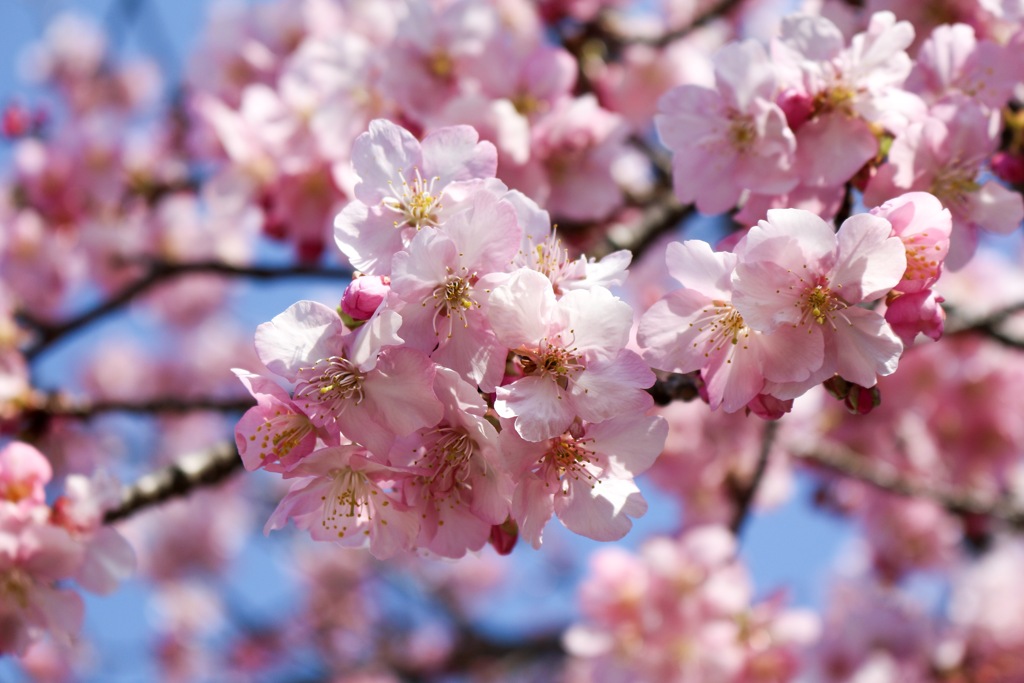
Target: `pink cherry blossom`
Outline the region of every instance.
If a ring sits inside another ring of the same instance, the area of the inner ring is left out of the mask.
[[[78,569],[82,559],[82,548],[64,529],[49,524],[38,515],[22,518],[6,515],[0,522],[0,600],[0,652],[20,654],[46,630],[66,647],[81,627],[84,607],[81,598],[72,590],[58,586],[57,582],[71,578]]]
[[[774,387],[765,392],[781,398],[790,398],[810,384],[820,382],[836,373],[848,380],[865,387],[874,386],[878,376],[894,373],[903,345],[879,314],[856,305],[883,297],[898,283],[906,269],[906,251],[887,220],[862,213],[845,220],[837,235],[822,219],[808,212],[796,210],[770,210],[767,219],[751,229],[736,248],[737,263],[733,281],[733,303],[748,326],[768,333],[787,325],[806,334],[804,345],[818,353],[821,348],[825,359],[819,368],[804,367],[804,375],[793,377],[789,388]]]
[[[522,269],[513,274],[506,283],[493,290],[485,309],[497,337],[515,356],[523,377],[497,389],[495,409],[500,416],[515,419],[515,429],[525,440],[536,441],[554,438],[565,432],[576,417],[598,423],[622,413],[641,413],[651,406],[650,396],[642,390],[653,383],[653,374],[633,351],[625,349],[632,321],[631,307],[601,287],[571,291],[556,300],[549,280],[537,271]]]
[[[961,268],[976,250],[979,229],[1005,234],[1016,229],[1024,217],[1024,199],[994,181],[979,178],[985,158],[994,151],[998,143],[998,119],[970,100],[954,97],[933,108],[925,120],[910,125],[892,144],[886,165],[881,167],[866,189],[864,199],[869,206],[875,206],[901,193],[914,190],[930,192],[951,212],[953,219],[950,253],[947,258],[950,268]]]
[[[299,528],[307,529],[315,540],[333,541],[345,547],[361,547],[368,544],[370,553],[379,558],[386,558],[410,547],[418,528],[417,515],[410,511],[389,488],[389,482],[399,473],[370,459],[367,452],[358,446],[348,445],[321,449],[308,456],[284,477],[297,479],[266,524],[265,532],[282,528],[291,518]]]
[[[700,211],[707,214],[721,213],[735,206],[744,190],[767,194],[785,193],[794,188],[798,181],[794,164],[796,141],[780,108],[774,103],[775,79],[771,64],[763,47],[753,41],[725,46],[715,57],[716,90],[693,85],[684,85],[670,91],[661,99],[655,120],[661,140],[673,153],[673,178],[675,193],[683,203],[695,202]]]
[[[434,367],[425,355],[412,349],[395,347],[371,356],[362,363],[352,353],[359,333],[350,333],[344,326],[336,311],[318,303],[306,301],[298,303],[257,329],[256,346],[261,359],[270,371],[293,383],[292,400],[318,428],[335,430],[379,454],[387,453],[396,436],[406,435],[422,427],[435,424],[441,416],[441,406],[432,392]]]
[[[47,458],[34,447],[21,441],[14,441],[5,445],[0,451],[0,500],[5,508],[12,507],[21,512],[26,512],[45,504],[45,488],[52,476],[52,468]]]
[[[742,408],[764,390],[766,377],[776,381],[789,381],[804,377],[822,365],[823,357],[821,347],[807,343],[804,332],[783,325],[767,334],[751,328],[733,304],[733,277],[738,255],[726,252],[712,252],[708,243],[692,240],[684,243],[672,243],[665,249],[669,273],[684,285],[684,289],[673,291],[650,308],[641,320],[637,338],[644,350],[644,358],[656,368],[683,373],[699,370],[705,382],[711,407],[733,412]]]
[[[894,289],[904,293],[919,292],[932,286],[941,275],[942,265],[948,252],[952,221],[950,213],[933,195],[923,192],[911,192],[896,197],[873,209],[870,213],[886,219],[891,223],[894,235],[900,238],[906,250],[907,268],[902,280]]]
[[[909,22],[898,22],[891,12],[878,12],[871,17],[867,31],[854,36],[848,47],[836,26],[824,18],[798,15],[783,19],[780,37],[772,45],[772,56],[777,68],[782,89],[805,94],[815,104],[811,117],[797,129],[797,167],[805,184],[817,187],[836,187],[846,182],[877,153],[878,143],[872,124],[898,133],[925,108],[920,100],[901,88],[913,65],[905,51],[913,39],[914,31]]]
[[[394,255],[391,290],[394,295],[396,309],[402,317],[402,325],[399,331],[411,347],[427,352],[435,362],[454,369],[486,391],[492,391],[501,380],[507,349],[493,334],[487,317],[481,309],[487,290],[481,280],[494,273],[503,273],[509,269],[522,240],[514,207],[485,188],[473,185],[468,197],[450,204],[451,215],[442,228],[417,232],[406,249]]]
[[[257,401],[257,405],[247,411],[235,426],[235,443],[244,466],[249,470],[264,468],[270,471],[287,471],[316,448],[318,438],[323,438],[327,443],[333,440],[330,433],[317,427],[303,411],[293,403],[289,394],[272,379],[240,369],[233,369],[235,374]]]
[[[353,189],[357,201],[351,202],[335,219],[335,236],[338,246],[354,267],[367,274],[389,275],[391,257],[405,246],[417,230],[426,227],[437,227],[441,219],[443,191],[452,181],[494,177],[497,163],[496,149],[490,142],[480,142],[476,131],[467,126],[442,128],[429,135],[420,143],[406,130],[387,120],[375,120],[370,123],[369,131],[357,138],[352,147],[352,164],[361,181]]]
[[[616,417],[597,424],[587,424],[555,438],[534,442],[523,441],[512,429],[502,433],[505,447],[519,480],[512,505],[513,516],[518,523],[520,534],[536,548],[540,548],[543,528],[553,514],[570,530],[596,540],[616,540],[624,536],[632,526],[631,517],[638,517],[646,513],[647,505],[632,478],[648,469],[663,448],[668,426],[661,417]]]
[[[397,441],[389,459],[392,465],[406,467],[414,474],[399,483],[402,501],[408,505],[420,520],[420,532],[416,545],[444,557],[460,558],[469,550],[479,550],[488,540],[493,526],[503,523],[508,518],[513,482],[499,447],[497,430],[485,417],[487,409],[477,390],[451,370],[438,367],[435,383],[436,392],[445,407],[445,415],[437,425]]]

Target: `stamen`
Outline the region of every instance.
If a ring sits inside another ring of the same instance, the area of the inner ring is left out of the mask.
[[[362,383],[364,376],[350,361],[343,357],[333,356],[327,359],[318,360],[312,368],[300,368],[299,374],[300,379],[295,388],[294,397],[311,420],[321,424],[333,420],[352,402],[357,406],[364,398]],[[307,399],[300,403],[299,399]]]
[[[382,200],[382,204],[388,209],[399,214],[401,220],[394,221],[394,227],[401,228],[408,226],[418,229],[427,226],[435,228],[439,226],[437,213],[441,208],[441,194],[434,195],[434,185],[440,178],[436,176],[427,181],[422,178],[418,168],[415,168],[415,178],[411,184],[406,179],[403,172],[399,173],[402,183],[402,193],[387,197]]]

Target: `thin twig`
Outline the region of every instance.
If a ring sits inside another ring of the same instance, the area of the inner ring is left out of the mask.
[[[729,525],[734,534],[739,535],[745,523],[749,516],[750,510],[766,470],[770,452],[774,443],[778,427],[778,421],[767,421],[764,426],[758,458],[754,470],[745,486],[736,491],[735,498],[736,509]]]
[[[602,34],[606,39],[611,40],[621,45],[645,45],[653,47],[664,47],[687,36],[692,32],[712,22],[733,12],[742,4],[745,0],[724,0],[684,25],[656,36],[630,36],[618,33],[609,24],[607,20],[602,21]]]
[[[171,279],[191,273],[208,273],[265,280],[289,277],[319,277],[343,280],[351,277],[351,271],[344,268],[328,268],[302,265],[285,267],[236,266],[214,261],[179,263],[151,262],[147,273],[97,305],[79,314],[62,321],[53,323],[39,320],[22,311],[17,316],[36,331],[37,340],[23,352],[27,360],[31,360],[63,337],[121,308],[155,286]]]
[[[662,190],[643,211],[641,218],[631,226],[611,229],[599,245],[587,250],[588,255],[599,258],[621,249],[626,249],[632,252],[634,261],[638,259],[644,252],[662,236],[677,229],[682,222],[694,212],[693,206],[681,206],[669,190]]]
[[[24,412],[47,417],[70,418],[88,420],[101,415],[114,412],[137,414],[178,414],[201,411],[236,413],[243,412],[255,404],[250,396],[222,397],[203,396],[193,397],[160,397],[137,400],[98,400],[94,401],[70,398],[59,393],[52,393],[25,407]]]
[[[120,505],[107,511],[104,517],[105,523],[112,523],[128,517],[139,510],[159,504],[175,497],[184,496],[199,488],[222,482],[242,467],[242,460],[232,444],[223,444],[208,451],[188,455],[169,466],[145,475],[122,490]]]

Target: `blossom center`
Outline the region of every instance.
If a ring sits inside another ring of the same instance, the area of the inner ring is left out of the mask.
[[[8,596],[23,609],[27,609],[29,604],[28,597],[32,583],[31,578],[22,570],[15,566],[0,576],[0,595]]]
[[[926,279],[932,277],[937,277],[940,263],[934,252],[941,252],[941,247],[929,240],[929,235],[927,231],[903,239],[906,251],[907,267],[903,279],[908,280]]]
[[[819,113],[838,112],[849,115],[853,115],[853,105],[856,95],[855,90],[847,85],[837,84],[822,91],[817,94],[814,101],[815,107],[815,111]]]
[[[938,172],[934,178],[929,191],[937,197],[944,205],[963,208],[967,205],[968,195],[977,192],[981,186],[975,181],[976,169],[967,168],[959,164],[951,164]]]
[[[745,151],[749,149],[756,140],[757,135],[752,116],[734,112],[730,114],[730,122],[728,134],[729,141],[734,148],[739,151]]]
[[[476,442],[461,428],[446,426],[436,429],[432,433],[436,438],[433,443],[414,464],[430,468],[434,471],[428,477],[431,490],[436,495],[440,493],[449,493],[464,486],[470,477],[471,471],[471,459],[477,448]]]
[[[564,435],[552,441],[548,451],[542,457],[540,461],[548,466],[552,474],[560,481],[564,481],[568,479],[591,482],[592,487],[596,482],[596,478],[587,467],[593,462],[593,452],[584,447],[588,440],[584,439],[578,440],[569,435]],[[563,486],[562,492],[567,494],[568,488]]]
[[[825,323],[830,317],[831,312],[844,306],[833,294],[828,286],[820,284],[806,290],[803,307],[805,319],[808,315],[820,325]]]
[[[710,307],[703,309],[702,313],[710,316],[705,324],[697,328],[698,331],[707,335],[704,337],[706,348],[703,356],[708,357],[714,352],[720,351],[725,348],[742,344],[743,349],[748,348],[746,342],[751,333],[742,316],[730,303],[714,299]],[[693,347],[697,348],[701,341],[695,341]]]
[[[564,292],[561,282],[581,280],[586,278],[586,266],[582,259],[572,260],[556,233],[552,232],[546,239],[520,252],[518,263],[543,274],[551,281],[553,290],[557,296]]]
[[[369,498],[373,491],[365,474],[347,468],[330,471],[330,475],[333,481],[327,494],[321,498],[325,501],[321,523],[324,529],[336,533],[339,538],[344,537],[351,525],[357,525],[361,521],[373,521],[373,512]],[[364,533],[369,534],[368,529]]]
[[[515,352],[525,375],[539,375],[553,378],[563,389],[567,387],[569,379],[585,368],[579,357],[572,352],[574,350],[548,344],[547,340],[543,340],[541,346],[535,350],[520,349]]]
[[[299,374],[300,378],[293,395],[297,399],[306,399],[302,405],[303,409],[310,418],[323,420],[330,419],[341,413],[351,400],[357,405],[364,399],[363,386],[364,375],[345,357],[333,356],[327,359],[318,360],[312,368],[300,368]]]
[[[438,323],[440,318],[447,319],[448,323],[447,337],[451,338],[454,320],[458,319],[464,327],[468,327],[466,312],[475,308],[479,308],[480,304],[473,298],[473,285],[476,280],[475,274],[468,274],[464,276],[456,275],[448,268],[449,273],[445,281],[436,286],[432,293],[432,297],[435,302],[435,311],[433,323],[435,334],[439,333]]]
[[[268,453],[272,454],[277,461],[285,459],[313,430],[313,425],[306,416],[277,409],[274,414],[256,427],[255,433],[249,439],[255,442],[261,434],[259,447],[261,460],[266,458]]]
[[[24,480],[17,480],[7,483],[0,491],[0,498],[16,503],[32,495],[34,488],[31,482]]]
[[[401,219],[393,221],[394,227],[399,228],[408,226],[419,229],[425,226],[434,227],[439,227],[437,212],[441,207],[441,193],[435,195],[434,186],[439,179],[436,175],[428,180],[423,180],[417,167],[413,182],[408,182],[403,173],[399,173],[402,183],[401,193],[397,192],[392,196],[386,197],[381,201],[386,208],[398,214]],[[389,180],[389,185],[394,189]]]

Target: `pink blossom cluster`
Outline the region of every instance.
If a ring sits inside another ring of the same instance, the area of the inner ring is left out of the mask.
[[[1024,565],[1024,551],[1018,539],[1003,539],[976,561],[956,563],[952,569],[949,596],[938,615],[905,585],[856,575],[842,577],[833,584],[824,614],[820,640],[805,652],[804,668],[811,680],[827,683],[850,683],[862,681],[895,681],[914,683],[990,681],[994,683],[1010,683],[1024,677],[1024,663],[1019,655],[1022,639],[1021,601],[1024,595],[1019,588],[1017,578]]]
[[[636,555],[619,548],[601,549],[592,556],[590,574],[581,585],[578,598],[583,620],[566,631],[564,643],[571,656],[566,681],[699,681],[703,683],[766,683],[798,680],[803,651],[818,638],[819,621],[811,612],[784,608],[782,595],[755,603],[749,574],[736,557],[736,539],[722,526],[703,526],[692,529],[678,539],[660,537],[647,542]]]
[[[972,491],[974,495],[993,498],[1022,491],[1017,474],[1024,442],[1024,429],[1011,407],[1024,376],[1020,355],[976,336],[961,336],[913,348],[904,355],[899,373],[878,382],[888,409],[851,417],[843,411],[827,409],[821,414],[820,438],[824,444],[838,444],[910,479],[933,487]],[[870,564],[879,575],[893,581],[915,571],[945,568],[956,558],[963,537],[982,543],[996,528],[984,519],[954,516],[936,501],[894,498],[862,483],[835,479],[828,484],[825,498],[831,507],[860,521],[870,549]]]
[[[732,412],[745,407],[767,418],[789,411],[787,402],[834,376],[861,387],[874,387],[878,377],[893,374],[903,349],[920,331],[934,338],[941,334],[943,317],[931,288],[938,278],[949,245],[950,213],[929,193],[907,193],[868,213],[851,216],[836,231],[815,213],[798,209],[774,209],[740,238],[731,252],[714,252],[706,242],[692,240],[668,245],[666,256],[669,273],[685,287],[669,293],[644,314],[637,335],[647,361],[656,368],[684,373],[700,371],[710,406]],[[889,302],[885,313],[865,307],[884,298]]]
[[[150,62],[116,63],[101,27],[82,17],[61,13],[22,59],[29,74],[56,94],[47,104],[9,106],[4,112],[10,163],[0,182],[0,270],[4,275],[4,299],[12,298],[14,308],[31,313],[34,320],[54,319],[78,291],[97,286],[103,293],[114,291],[138,277],[146,263],[155,260],[175,262],[210,259],[237,264],[251,258],[262,213],[227,183],[199,183],[193,173],[192,160],[181,139],[184,134],[180,118],[154,116],[161,84],[159,70]],[[218,303],[218,287],[206,284],[204,303]],[[30,109],[35,110],[27,124],[24,119]]]
[[[1019,141],[1002,143],[1003,117],[1024,72],[1019,46],[1022,32],[1003,42],[978,37],[971,24],[941,24],[923,41],[912,60],[908,50],[916,37],[913,26],[887,10],[871,14],[865,27],[847,40],[837,26],[823,16],[795,15],[783,19],[778,34],[767,49],[754,40],[728,44],[714,56],[714,85],[685,84],[664,94],[655,121],[662,141],[673,153],[673,179],[676,196],[707,214],[722,213],[740,205],[738,219],[746,224],[764,218],[767,209],[783,207],[807,209],[827,220],[836,216],[847,197],[848,185],[861,189],[867,207],[877,207],[907,192],[933,193],[953,215],[950,267],[962,267],[977,248],[979,229],[1003,234],[1015,230],[1024,218],[1024,199],[990,174],[1019,183]]]
[[[70,646],[81,626],[84,606],[81,597],[66,584],[72,580],[90,592],[108,594],[134,570],[134,556],[130,546],[112,527],[102,525],[104,511],[119,501],[119,489],[115,482],[99,474],[91,479],[78,475],[68,476],[64,494],[51,505],[47,504],[44,488],[53,476],[50,463],[37,449],[23,442],[12,441],[0,448],[0,654],[24,654],[28,647],[48,634],[63,646]]]
[[[601,540],[620,539],[648,506],[633,481],[660,453],[667,429],[663,419],[647,416],[654,375],[629,344],[633,310],[606,288],[625,279],[629,256],[620,251],[598,262],[569,258],[553,231],[546,211],[494,177],[497,151],[469,126],[444,127],[420,140],[387,120],[375,120],[353,145],[356,199],[336,217],[337,246],[364,275],[353,280],[338,309],[302,300],[256,330],[256,349],[266,371],[235,371],[259,403],[237,424],[236,441],[245,465],[281,473],[293,485],[266,526],[278,529],[291,519],[316,539],[369,548],[379,558],[417,547],[448,558],[481,548],[489,540],[508,551],[517,533],[539,547],[544,526],[554,514],[572,531]]]
[[[357,153],[351,142],[376,118],[388,118],[422,135],[455,124],[470,124],[496,146],[503,182],[526,193],[559,218],[576,222],[607,219],[625,200],[619,179],[637,174],[626,167],[643,162],[625,140],[630,130],[622,117],[600,104],[594,94],[574,94],[578,68],[574,57],[545,34],[544,8],[520,0],[500,3],[462,0],[450,3],[393,1],[373,3],[275,2],[217,15],[192,69],[191,109],[207,134],[194,136],[195,147],[203,157],[218,160],[218,181],[239,189],[264,211],[264,233],[296,244],[300,258],[315,260],[329,241],[330,220],[348,201],[362,201],[354,191],[359,179],[351,171]]]

